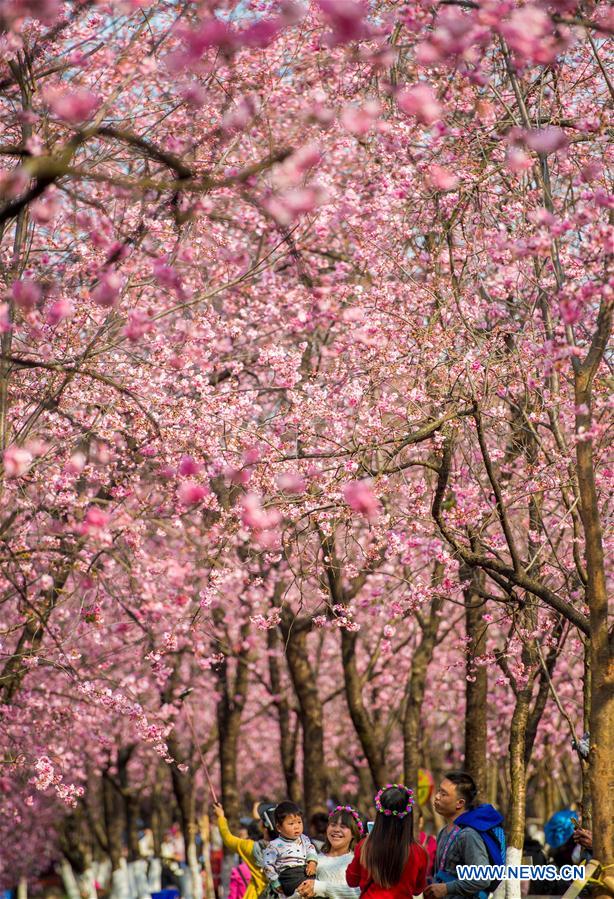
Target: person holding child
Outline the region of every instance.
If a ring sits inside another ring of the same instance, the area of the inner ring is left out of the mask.
[[[365,826],[358,812],[349,805],[335,807],[329,814],[322,848],[318,856],[317,874],[316,879],[307,879],[296,889],[301,899],[312,899],[312,897],[325,897],[325,899],[359,899],[360,891],[347,885],[346,878],[346,870],[353,858],[353,850],[365,834]]]
[[[346,883],[352,887],[360,887],[361,898],[368,894],[369,899],[410,899],[425,890],[428,860],[427,853],[413,838],[413,791],[402,784],[388,784],[378,792],[375,798],[376,816],[373,828],[370,834],[356,846],[353,859],[346,871]]]

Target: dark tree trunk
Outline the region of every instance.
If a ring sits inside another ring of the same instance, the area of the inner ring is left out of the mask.
[[[595,479],[592,439],[582,439],[583,431],[589,431],[592,424],[592,382],[595,370],[584,366],[575,376],[575,400],[577,409],[587,410],[576,414],[576,430],[580,437],[576,445],[580,510],[585,539],[586,568],[588,579],[586,594],[591,629],[590,650],[590,746],[589,756],[594,856],[605,865],[614,865],[614,819],[611,808],[611,798],[614,779],[614,672],[612,645],[614,630],[610,633],[609,613],[600,512]],[[600,320],[601,344],[605,346],[611,325],[611,311],[606,321]]]
[[[165,811],[165,807],[169,804],[164,801],[163,794],[164,781],[167,775],[168,766],[166,762],[162,762],[156,766],[155,778],[151,800],[151,825],[153,845],[153,853],[156,858],[160,858],[164,833],[170,823],[170,818]]]
[[[217,718],[222,800],[226,815],[232,827],[238,827],[240,812],[240,800],[238,788],[237,766],[238,744],[240,733],[241,719],[247,695],[249,671],[248,667],[247,650],[241,648],[236,655],[236,671],[234,679],[230,673],[228,660],[225,658],[217,668],[217,678],[221,695],[217,705]],[[249,622],[241,627],[241,645],[245,642],[249,632]]]
[[[381,728],[368,712],[363,701],[363,687],[357,665],[356,656],[357,634],[342,628],[341,637],[342,659],[345,691],[349,712],[359,741],[370,771],[374,789],[377,789],[388,781],[388,771],[385,740]]]
[[[388,768],[386,756],[386,735],[382,721],[377,712],[369,713],[363,697],[363,682],[357,666],[356,651],[358,640],[357,633],[344,627],[341,631],[341,647],[345,694],[351,719],[363,753],[367,761],[375,790],[388,780]],[[344,585],[342,567],[336,552],[334,536],[320,533],[323,566],[333,606],[340,606],[346,608],[351,616],[350,602],[362,588],[369,570],[364,569],[347,587]]]
[[[404,782],[417,792],[418,770],[421,764],[421,714],[425,695],[428,671],[436,645],[443,599],[438,597],[432,600],[428,617],[418,621],[421,631],[420,640],[413,655],[410,675],[406,687],[402,720],[403,740],[403,766]],[[432,576],[432,583],[435,587],[440,584],[443,573],[442,563],[436,563]]]
[[[139,802],[138,793],[130,786],[128,772],[128,764],[136,746],[132,746],[120,748],[118,752],[118,778],[120,791],[124,804],[124,813],[126,825],[126,832],[128,855],[128,861],[134,861],[140,858],[140,853],[138,841],[138,829],[137,824],[139,813]]]
[[[325,764],[324,749],[323,713],[316,676],[310,661],[307,640],[311,625],[311,619],[296,619],[289,610],[283,610],[281,621],[282,634],[285,642],[287,662],[295,693],[299,704],[302,733],[303,763],[303,788],[305,809],[308,819],[313,814],[326,808],[328,778]]]
[[[182,751],[178,742],[175,731],[172,731],[167,739],[169,753],[175,761],[170,767],[172,787],[177,805],[185,852],[186,862],[188,859],[190,847],[195,847],[195,839],[197,828],[193,775],[191,769],[184,772],[179,770],[178,764],[189,764],[189,760]]]
[[[296,768],[296,749],[298,733],[298,726],[292,727],[292,714],[289,702],[283,689],[278,656],[280,648],[279,631],[275,628],[270,628],[267,633],[267,640],[269,652],[268,660],[271,691],[274,698],[273,702],[277,710],[280,738],[280,758],[286,786],[286,795],[294,802],[300,805],[301,797],[300,784]]]
[[[592,693],[591,674],[591,652],[590,641],[584,639],[584,665],[583,688],[583,734],[590,733],[591,721],[591,697]],[[592,830],[592,810],[590,776],[590,767],[588,759],[581,757],[582,788],[581,811],[583,828]]]
[[[79,875],[83,873],[91,862],[92,850],[90,834],[82,809],[78,807],[75,811],[65,817],[59,830],[59,842],[62,853],[68,860],[75,873]]]
[[[124,811],[121,797],[109,773],[105,771],[102,776],[102,793],[106,848],[110,859],[113,872],[120,869],[122,856],[122,835],[124,827]]]
[[[461,579],[471,581],[464,591],[466,635],[468,639],[466,653],[466,692],[464,768],[470,773],[476,783],[480,797],[485,797],[487,790],[487,690],[487,666],[475,664],[475,658],[483,654],[485,650],[487,626],[483,619],[484,601],[477,591],[484,589],[485,576],[482,570],[470,570],[464,565],[461,569]]]

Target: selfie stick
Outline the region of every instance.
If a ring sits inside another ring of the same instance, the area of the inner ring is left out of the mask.
[[[218,804],[219,801],[208,770],[200,744],[196,736],[191,715],[187,703],[184,707],[189,728],[194,742],[196,746],[207,781],[214,804]],[[189,696],[193,688],[189,688],[182,693],[179,698],[182,701]]]

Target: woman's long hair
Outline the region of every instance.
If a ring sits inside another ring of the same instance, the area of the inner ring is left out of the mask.
[[[410,847],[413,842],[413,815],[411,811],[402,817],[392,815],[388,816],[378,810],[372,830],[362,846],[360,860],[372,880],[381,887],[390,888],[399,882],[408,859]],[[404,813],[408,800],[408,793],[395,787],[384,791],[381,797],[382,808]]]

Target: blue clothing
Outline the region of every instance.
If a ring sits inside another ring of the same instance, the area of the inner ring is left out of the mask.
[[[503,817],[491,804],[482,804],[464,813],[455,819],[455,824],[461,828],[470,827],[479,832],[485,844],[492,865],[505,864],[505,834],[503,828]]]
[[[557,812],[549,819],[544,828],[544,832],[546,841],[552,849],[557,849],[563,846],[573,834],[574,830],[573,820],[575,813],[569,809],[564,809]]]
[[[501,858],[501,849],[489,831],[493,829],[500,829],[504,841],[502,828],[503,818],[491,805],[481,805],[457,817],[451,826],[444,827],[438,834],[434,881],[447,884],[447,896],[456,899],[485,899],[490,891],[491,882],[484,880],[460,880],[457,876],[457,865],[480,865],[485,866],[505,863]],[[503,856],[505,851],[503,842]]]

